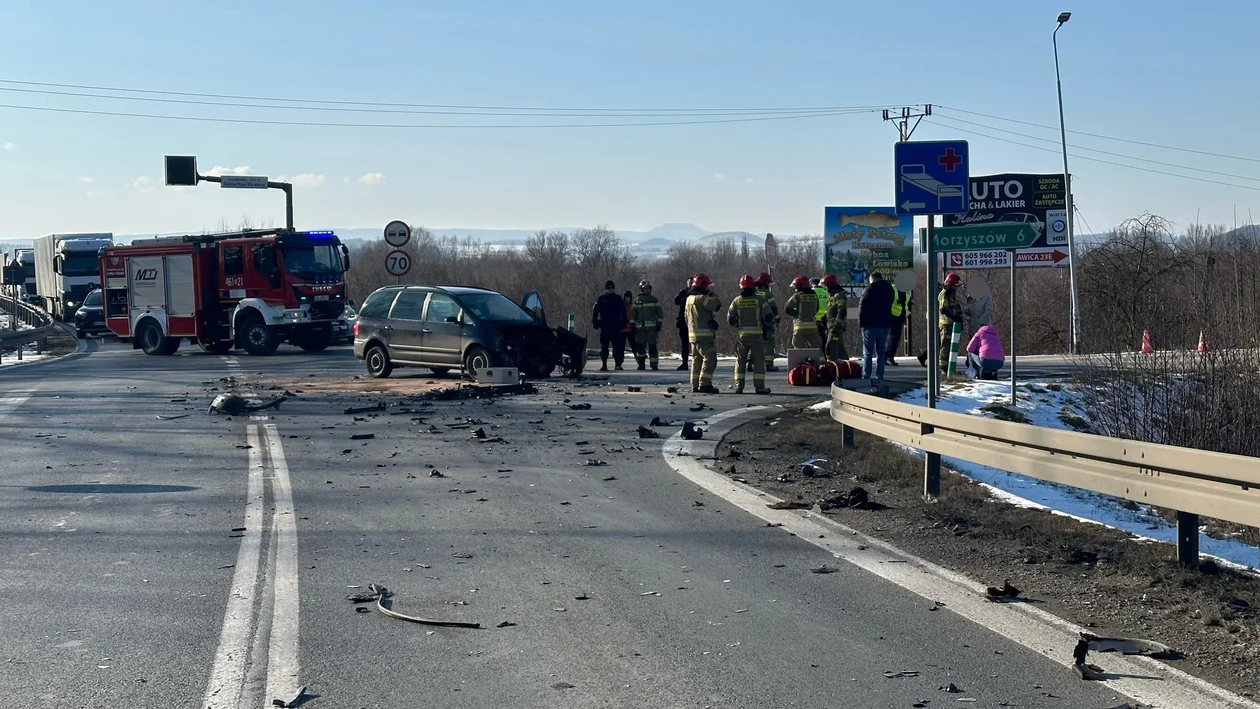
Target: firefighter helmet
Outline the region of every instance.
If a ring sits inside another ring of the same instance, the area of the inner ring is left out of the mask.
[[[791,284],[797,291],[802,292],[810,289],[810,284],[808,278],[804,276],[798,276],[792,280]]]
[[[772,283],[772,279],[771,275],[767,272],[762,272],[757,279],[757,285],[763,286],[767,286]]]
[[[834,287],[839,287],[839,282],[836,276],[833,274],[828,273],[821,278],[820,284],[824,287],[830,289]]]
[[[641,293],[646,293],[650,294],[652,290],[652,284],[648,280],[644,279],[639,282],[638,287],[638,291]]]
[[[742,289],[750,289],[755,287],[756,283],[755,279],[749,274],[744,274],[739,280],[739,287]]]
[[[953,287],[959,285],[961,280],[957,273],[952,272],[947,274],[943,282],[945,287]]]
[[[710,277],[703,273],[697,273],[692,279],[692,284],[694,288],[705,289],[709,287],[712,283]]]

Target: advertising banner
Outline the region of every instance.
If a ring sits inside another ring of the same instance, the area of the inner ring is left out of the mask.
[[[1037,231],[1037,239],[1029,246],[1033,248],[1067,246],[1067,219],[1065,191],[1062,174],[1000,174],[985,176],[970,176],[969,210],[961,214],[944,216],[945,227],[981,225],[1000,223],[1026,224]],[[1037,264],[1051,267],[1061,264],[1051,259],[1046,259]]]
[[[876,271],[891,277],[898,272],[914,268],[913,216],[897,216],[893,206],[879,207],[825,207],[824,222],[824,256],[826,272],[835,275],[854,298],[860,294],[870,273]]]

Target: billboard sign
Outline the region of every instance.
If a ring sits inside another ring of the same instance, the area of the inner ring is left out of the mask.
[[[944,216],[944,226],[948,227],[1012,223],[1025,224],[1036,230],[1038,238],[1029,246],[1035,248],[1061,246],[1067,246],[1067,223],[1066,198],[1062,174],[1001,174],[985,176],[972,176],[969,181],[970,189],[969,209],[965,213]],[[1054,266],[1054,261],[1044,261],[1043,265]]]
[[[898,216],[892,206],[877,207],[826,207],[824,214],[824,247],[825,271],[836,276],[842,286],[854,297],[860,294],[870,273],[875,271],[890,275],[914,267],[913,216]]]
[[[1010,268],[1012,252],[1007,250],[978,250],[952,252],[945,254],[946,269],[951,270],[993,269]],[[1039,248],[1020,249],[1014,252],[1016,266],[1020,268],[1051,267],[1067,267],[1067,248],[1047,247]]]

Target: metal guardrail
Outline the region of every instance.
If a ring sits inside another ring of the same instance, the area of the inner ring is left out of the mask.
[[[841,424],[844,446],[853,446],[853,428],[933,454],[943,455],[1039,479],[1177,511],[1178,557],[1182,565],[1193,568],[1198,565],[1199,515],[1260,528],[1260,459],[1249,457],[1060,430],[943,411],[832,387],[831,417]],[[939,457],[935,458],[935,485],[931,459],[925,471],[925,494],[939,494]]]
[[[57,326],[48,313],[15,299],[0,296],[0,312],[9,315],[9,329],[0,330],[0,357],[5,347],[17,346],[17,359],[22,359],[22,345],[32,342],[37,342],[37,352],[41,353],[46,347],[46,338]],[[29,326],[26,328],[18,328],[18,322]]]

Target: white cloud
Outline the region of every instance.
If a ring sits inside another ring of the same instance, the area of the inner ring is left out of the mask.
[[[384,173],[376,172],[367,173],[358,178],[359,182],[366,185],[378,185],[382,183],[385,177]]]
[[[296,174],[287,180],[294,185],[300,187],[321,187],[325,182],[325,175],[313,173]]]
[[[240,166],[232,167],[216,165],[206,174],[210,176],[237,175],[248,175],[253,174],[252,169],[248,166]]]
[[[17,149],[17,145],[12,142],[5,142],[3,145],[3,149],[7,151],[13,151]]]
[[[746,177],[744,180],[745,185],[746,184],[751,184],[754,182],[754,178],[750,177]]]
[[[93,198],[103,196],[105,195],[105,192],[93,190],[89,190],[84,194],[89,198]]]
[[[154,181],[148,176],[140,176],[127,184],[128,187],[137,192],[151,192],[154,188]]]
[[[95,178],[91,177],[79,177],[79,181],[83,183],[90,184],[96,182]]]
[[[713,176],[713,180],[720,183],[726,181],[726,176],[722,173],[715,173]]]

